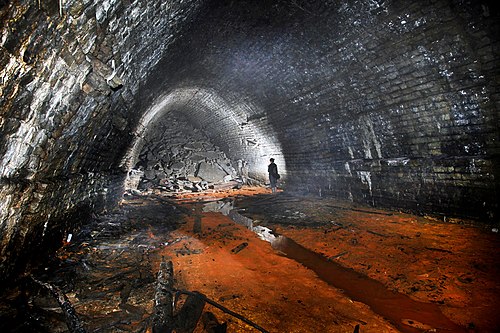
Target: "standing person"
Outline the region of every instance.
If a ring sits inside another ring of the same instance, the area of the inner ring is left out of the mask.
[[[272,157],[270,160],[270,164],[268,165],[268,169],[270,184],[271,190],[272,188],[272,193],[276,193],[277,189],[277,182],[280,177],[279,173],[278,175],[278,170],[277,166],[274,162],[274,160]]]

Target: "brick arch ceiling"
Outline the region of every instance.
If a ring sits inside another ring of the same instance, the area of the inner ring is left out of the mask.
[[[271,126],[258,133],[264,137],[272,134],[272,142],[279,143],[287,171],[289,189],[303,190],[321,195],[327,194],[365,203],[446,214],[493,216],[498,209],[491,196],[498,191],[498,111],[495,103],[498,99],[498,55],[493,51],[498,43],[498,25],[487,1],[469,4],[458,1],[416,2],[398,1],[296,2],[264,1],[259,3],[222,1],[212,6],[189,32],[158,65],[143,93],[145,101],[170,90],[201,87],[208,97],[213,92],[217,98],[250,101],[260,107],[248,109],[247,118],[251,120],[265,119]]]
[[[243,129],[231,128],[239,135],[259,136],[267,148],[257,154],[279,154],[286,165],[289,188],[381,206],[411,209],[434,213],[497,219],[499,184],[499,70],[500,21],[491,1],[438,0],[434,1],[379,0],[319,1],[159,1],[106,0],[101,2],[69,0],[61,2],[20,0],[0,3],[0,178],[0,273],[9,273],[17,264],[16,260],[38,246],[50,232],[67,228],[64,215],[85,207],[97,210],[102,203],[115,202],[120,197],[128,158],[151,110],[165,102],[161,115],[181,111],[200,124],[212,116],[229,126],[231,113],[248,120]],[[250,152],[235,144],[226,144],[226,154],[235,159]],[[217,134],[221,127],[212,126],[213,137],[223,147],[225,142]],[[187,103],[185,94],[194,96],[193,90],[201,93]]]
[[[174,90],[164,95],[159,96],[151,106],[142,116],[135,132],[135,139],[121,164],[127,171],[135,165],[144,143],[143,139],[150,129],[150,125],[162,118],[168,118],[171,113],[181,113],[192,124],[196,127],[204,130],[211,141],[224,150],[233,160],[240,159],[247,161],[251,171],[256,178],[265,179],[267,175],[267,162],[271,156],[276,159],[281,173],[286,176],[286,168],[280,143],[275,136],[275,131],[264,116],[255,121],[250,116],[254,114],[262,114],[262,108],[243,96],[231,96],[227,94],[222,98],[219,93],[212,89],[196,88],[183,88]]]

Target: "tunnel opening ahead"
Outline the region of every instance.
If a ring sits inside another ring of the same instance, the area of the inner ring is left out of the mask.
[[[139,152],[136,163],[130,171],[130,176],[126,185],[126,189],[144,191],[151,189],[158,189],[171,192],[191,191],[198,192],[215,188],[214,185],[226,184],[235,187],[252,182],[249,178],[247,162],[239,159],[235,165],[219,147],[213,144],[208,136],[200,129],[194,127],[181,115],[170,112],[167,117],[162,118],[153,124],[143,139],[144,144]]]
[[[153,188],[175,192],[185,190],[197,192],[210,189],[264,183],[268,180],[267,165],[271,156],[278,161],[280,172],[286,179],[286,167],[280,143],[276,138],[275,130],[266,122],[267,132],[262,129],[263,120],[250,119],[253,113],[262,113],[256,104],[241,96],[234,96],[230,99],[222,99],[215,90],[195,88],[176,90],[158,99],[143,116],[136,132],[136,139],[123,162],[129,170],[129,176],[126,187],[133,190],[147,190]]]

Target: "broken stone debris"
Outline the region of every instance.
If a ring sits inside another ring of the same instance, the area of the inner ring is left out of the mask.
[[[196,176],[201,178],[207,181],[216,183],[224,181],[227,179],[226,176],[231,176],[217,164],[211,164],[204,162],[200,162],[197,169]]]
[[[203,131],[193,127],[178,117],[171,115],[168,120],[164,118],[154,125],[144,138],[144,143],[135,166],[131,171],[126,185],[129,191],[146,191],[156,189],[169,192],[199,192],[211,189],[215,190],[239,187],[245,183],[247,178],[247,172],[241,171],[240,165],[247,164],[242,160],[238,160],[238,171],[233,167],[231,161],[217,146],[213,145]],[[178,132],[178,128],[187,128],[182,133]]]
[[[178,175],[172,175],[166,178],[161,178],[162,174],[157,172],[143,173],[137,187],[140,190],[146,190],[152,188],[158,188],[165,191],[176,192],[181,192],[185,191],[198,192],[211,189],[228,188],[240,187],[244,182],[242,178],[235,173],[233,169],[228,162],[229,167],[224,171],[217,162],[213,164],[203,161],[197,164],[196,172],[190,174],[183,168],[179,169]]]

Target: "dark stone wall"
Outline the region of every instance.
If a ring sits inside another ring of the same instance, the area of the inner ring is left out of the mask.
[[[348,7],[339,10],[341,24],[336,26],[342,37],[336,40],[334,35],[323,33],[334,38],[332,48],[322,49],[325,55],[317,58],[322,63],[331,64],[329,75],[323,75],[305,92],[295,97],[295,108],[303,113],[314,114],[317,119],[310,127],[309,134],[285,147],[285,151],[302,152],[304,158],[296,158],[296,165],[286,164],[292,171],[297,187],[378,205],[405,208],[433,213],[480,217],[490,219],[498,212],[498,46],[498,25],[486,7],[477,2],[472,7],[457,1],[421,1],[409,4],[399,0],[376,8]],[[284,143],[298,134],[292,126],[290,132],[285,131]]]
[[[9,275],[20,260],[45,241],[48,230],[66,231],[72,224],[66,217],[109,208],[121,195],[124,178],[136,159],[149,128],[158,120],[175,129],[175,121],[168,122],[169,113],[181,115],[191,124],[185,128],[202,129],[209,140],[233,161],[247,160],[251,177],[265,180],[268,157],[275,157],[288,190],[335,196],[374,205],[416,210],[428,213],[475,217],[495,223],[498,219],[499,161],[499,16],[489,1],[432,0],[424,1],[304,1],[198,1],[66,0],[60,9],[58,1],[20,1],[0,2],[0,276]]]
[[[96,1],[84,0],[64,1],[61,9],[57,0],[2,2],[0,8],[0,262],[0,276],[7,277],[16,267],[22,268],[35,251],[46,251],[42,244],[51,243],[55,246],[62,244],[62,235],[77,226],[75,221],[93,211],[106,209],[120,198],[126,171],[121,165],[121,160],[133,136],[135,114],[136,94],[142,82],[198,12],[201,1],[146,1],[116,0]]]

